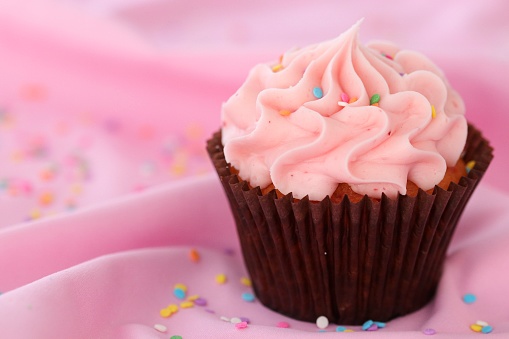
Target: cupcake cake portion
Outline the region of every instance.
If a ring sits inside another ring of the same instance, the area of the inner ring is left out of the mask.
[[[366,320],[386,321],[412,312],[423,306],[433,297],[440,278],[449,243],[466,204],[493,157],[489,143],[475,127],[466,122],[463,101],[450,86],[441,71],[422,54],[398,49],[393,44],[378,42],[364,46],[358,42],[358,23],[336,39],[285,53],[275,62],[255,66],[242,86],[222,107],[222,127],[208,142],[207,148],[229,201],[236,224],[246,266],[250,274],[257,297],[267,307],[296,319],[314,322],[321,315],[338,324],[363,324]]]
[[[271,184],[284,195],[290,193],[298,200],[308,195],[310,200],[319,201],[328,196],[332,196],[339,184],[346,183],[354,193],[379,199],[384,194],[391,198],[407,194],[407,181],[426,191],[431,189],[442,181],[448,168],[455,168],[465,144],[467,133],[464,104],[458,94],[450,87],[441,71],[426,57],[416,52],[401,50],[389,43],[374,43],[364,46],[358,42],[359,22],[336,39],[285,53],[275,62],[255,66],[242,86],[222,107],[222,141],[226,160],[237,170],[240,178],[249,182],[251,186],[265,188]]]

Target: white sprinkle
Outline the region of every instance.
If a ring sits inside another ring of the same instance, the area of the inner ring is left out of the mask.
[[[230,319],[230,321],[232,324],[236,324],[242,322],[242,320],[241,319],[237,317],[234,317]]]
[[[154,326],[155,330],[159,331],[159,332],[163,333],[167,332],[167,327],[161,324],[155,324]]]
[[[338,104],[340,106],[346,106],[349,104],[347,102],[339,101]]]
[[[230,322],[230,318],[224,317],[226,316],[222,316],[219,318],[223,321]]]
[[[321,316],[317,318],[316,322],[316,326],[321,329],[325,329],[329,325],[329,321],[327,317],[323,316]]]
[[[488,323],[484,321],[478,320],[476,323],[477,325],[482,326],[484,327],[489,325]]]

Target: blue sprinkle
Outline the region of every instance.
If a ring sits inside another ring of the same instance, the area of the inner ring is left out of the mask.
[[[386,323],[382,322],[373,322],[380,328],[384,328],[386,327]]]
[[[337,326],[336,328],[336,332],[343,332],[347,329],[345,327],[341,326]]]
[[[493,329],[492,326],[488,325],[486,326],[484,326],[481,331],[483,333],[487,333],[485,334],[492,332]]]
[[[365,331],[366,331],[375,323],[371,320],[366,321],[362,326],[362,330]]]
[[[174,291],[174,295],[179,299],[184,299],[185,297],[185,291],[183,291],[183,290],[179,288],[175,288]]]
[[[476,300],[476,296],[474,294],[470,294],[469,292],[469,294],[465,294],[463,297],[463,301],[468,304],[471,304],[475,302]]]
[[[242,299],[245,301],[249,302],[253,302],[255,300],[255,296],[251,293],[245,292],[246,293],[242,293]]]
[[[319,87],[314,87],[313,90],[313,95],[318,99],[322,98],[323,96],[323,92],[321,88]]]

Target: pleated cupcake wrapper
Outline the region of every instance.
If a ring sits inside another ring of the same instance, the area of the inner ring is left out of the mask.
[[[250,189],[248,184],[232,174],[224,158],[219,131],[208,142],[207,149],[221,180],[234,216],[246,266],[251,277],[255,293],[260,302],[271,309],[295,319],[314,322],[319,316],[325,316],[332,322],[339,324],[359,325],[367,320],[386,321],[419,309],[433,297],[441,275],[447,248],[464,207],[492,159],[492,147],[473,126],[469,126],[468,140],[463,156],[465,162],[476,160],[475,167],[456,184],[452,183],[447,191],[436,186],[432,195],[420,190],[416,197],[400,196],[395,201],[384,196],[380,201],[373,201],[367,197],[355,204],[346,197],[339,203],[333,203],[328,197],[320,202],[311,202],[307,198],[297,201],[290,194],[278,199],[274,190],[263,196],[259,188]]]

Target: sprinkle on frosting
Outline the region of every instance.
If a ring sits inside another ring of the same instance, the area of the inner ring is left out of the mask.
[[[380,95],[376,93],[372,95],[370,99],[370,105],[374,105],[378,103],[379,103],[380,99]]]
[[[282,116],[289,116],[292,112],[289,110],[280,110],[279,113]]]
[[[434,105],[431,105],[432,117],[433,119],[436,118],[436,110]]]
[[[312,91],[315,98],[319,99],[323,97],[323,90],[319,87],[314,87]]]

